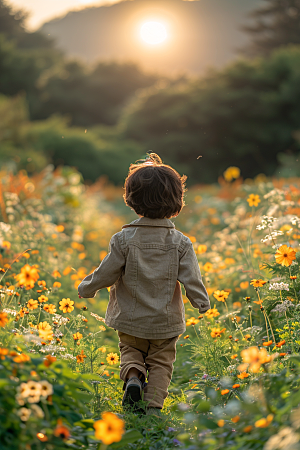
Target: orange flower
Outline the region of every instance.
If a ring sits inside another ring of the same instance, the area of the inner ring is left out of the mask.
[[[196,317],[191,317],[191,318],[187,320],[186,325],[186,326],[195,325],[198,323],[199,323],[199,319],[194,318]]]
[[[265,418],[259,419],[259,420],[255,422],[255,427],[262,428],[268,427],[269,425],[272,421],[274,416],[271,414],[270,414]]]
[[[213,294],[213,295],[217,300],[221,302],[225,302],[225,301],[228,297],[229,296],[229,292],[227,292],[223,290],[219,291],[221,290],[216,290]]]
[[[4,312],[0,312],[0,327],[5,327],[5,326],[8,322],[7,313]]]
[[[255,206],[256,208],[261,201],[259,195],[251,194],[250,194],[247,200],[248,203],[250,207]]]
[[[265,283],[266,285],[266,281],[264,281],[261,279],[252,279],[250,283],[253,287],[262,287]]]
[[[4,348],[0,348],[0,359],[4,360],[6,355],[8,354],[8,349]]]
[[[211,337],[213,338],[220,337],[222,336],[220,335],[226,331],[226,328],[221,329],[219,328],[212,328],[211,333]]]
[[[94,423],[95,433],[95,437],[103,442],[104,445],[109,445],[115,442],[120,442],[125,431],[125,422],[113,413],[109,412],[103,412],[102,415],[102,420],[97,421]]]
[[[83,336],[81,333],[77,332],[74,334],[73,333],[73,338],[75,341],[81,339]]]
[[[285,340],[281,341],[275,345],[277,346],[275,347],[279,348],[283,346],[286,342]]]
[[[243,379],[249,377],[249,374],[247,372],[243,372],[238,375],[236,376],[240,379]]]
[[[235,354],[231,356],[231,360],[232,359],[238,358],[236,357],[239,355]]]
[[[213,270],[213,265],[211,264],[212,263],[206,262],[203,267],[203,270],[206,272],[212,272]]]
[[[77,362],[78,363],[84,363],[84,358],[88,357],[85,355],[84,356],[84,352],[85,351],[81,350],[81,354],[76,356]]]
[[[59,302],[60,306],[59,309],[63,311],[64,313],[71,312],[74,310],[73,304],[74,306],[74,301],[70,300],[70,298],[64,298]]]
[[[44,303],[42,302],[47,302],[48,301],[48,297],[44,296],[46,295],[42,295],[38,297],[39,302]]]
[[[215,307],[214,305],[214,308],[210,309],[207,312],[206,310],[205,316],[209,318],[210,319],[218,316],[221,314],[218,311]]]
[[[207,247],[206,245],[202,245],[200,244],[197,249],[197,252],[198,254],[202,254],[206,252],[207,251]]]
[[[22,354],[16,356],[13,360],[14,362],[19,363],[27,362],[31,360],[29,356],[23,353],[20,353]]]
[[[48,367],[51,365],[52,365],[52,363],[56,361],[56,357],[49,355],[47,355],[44,360],[44,364],[47,368]]]
[[[240,384],[235,384],[231,387],[235,389],[240,387]]]
[[[27,307],[29,310],[33,310],[38,308],[38,301],[33,299],[30,299],[27,303]]]
[[[239,422],[240,418],[239,416],[236,416],[231,419],[233,423],[235,423]]]
[[[271,340],[266,342],[265,343],[264,341],[263,346],[267,347],[271,345],[272,345],[273,341]]]
[[[56,280],[53,284],[53,287],[56,288],[60,288],[61,287],[61,283],[57,281]]]
[[[241,289],[247,289],[249,285],[249,282],[247,281],[243,281],[245,282],[241,282],[240,285]]]
[[[225,395],[229,393],[230,392],[229,389],[223,389],[225,390],[221,390],[221,395]]]
[[[225,421],[222,419],[220,419],[217,423],[219,427],[223,427],[225,425]]]
[[[257,373],[262,365],[271,361],[274,359],[274,356],[269,356],[265,348],[262,348],[260,351],[258,348],[254,346],[247,349],[243,350],[242,349],[241,355],[243,359],[244,364],[241,365],[240,368],[244,368],[245,365],[250,365],[248,369],[254,373]]]
[[[251,431],[253,427],[250,425],[248,426],[247,426],[242,430],[246,433],[252,432]]]
[[[28,263],[21,268],[21,273],[18,274],[14,277],[17,279],[19,287],[20,286],[24,286],[29,289],[33,288],[36,281],[38,280],[39,276],[37,268],[34,266],[30,266]]]
[[[69,429],[65,426],[63,424],[61,419],[58,419],[57,424],[58,424],[54,430],[53,434],[57,437],[59,437],[64,440],[66,440],[70,437],[70,433]]]
[[[282,245],[282,246],[278,248],[275,254],[275,257],[276,263],[280,264],[283,266],[290,266],[292,263],[296,258],[296,253],[294,249],[286,245]]]
[[[61,275],[59,271],[57,270],[55,270],[52,272],[52,276],[55,278],[61,277]]]
[[[189,335],[187,335],[183,338],[186,339],[190,338],[189,337]]]
[[[56,311],[55,305],[51,304],[48,304],[44,305],[43,309],[50,314],[54,314]]]

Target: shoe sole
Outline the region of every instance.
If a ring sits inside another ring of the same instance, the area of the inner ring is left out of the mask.
[[[140,386],[135,385],[131,385],[126,388],[124,396],[122,403],[123,406],[135,406],[135,404],[141,400],[141,390]]]

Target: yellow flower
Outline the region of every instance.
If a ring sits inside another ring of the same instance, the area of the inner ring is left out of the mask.
[[[255,422],[255,426],[259,428],[264,428],[269,426],[272,421],[274,416],[271,414],[270,414],[266,417],[268,418],[263,418],[258,420]]]
[[[4,312],[0,312],[0,327],[5,327],[5,326],[7,323],[8,322],[7,313]]]
[[[252,279],[250,283],[253,287],[262,287],[265,283],[266,285],[266,281],[264,281],[261,279]]]
[[[44,305],[43,309],[50,314],[54,314],[56,311],[56,309],[55,305],[51,304],[46,304],[48,305]]]
[[[17,274],[15,277],[17,279],[19,287],[20,286],[24,286],[28,288],[33,288],[35,283],[38,279],[39,277],[37,268],[34,266],[30,266],[28,263],[21,268],[21,273]]]
[[[88,357],[85,355],[84,356],[84,352],[85,351],[81,350],[81,354],[76,356],[77,362],[78,363],[84,363],[84,358]]]
[[[199,323],[199,319],[194,318],[196,317],[191,317],[191,318],[187,320],[186,325],[188,326],[193,325],[197,325],[195,324]]]
[[[37,300],[31,299],[27,302],[27,307],[29,310],[33,310],[38,308],[38,304],[39,304]]]
[[[46,295],[42,295],[38,297],[39,302],[44,303],[42,302],[47,302],[48,301],[48,297],[44,296]]]
[[[56,227],[56,231],[59,232],[63,232],[64,230],[64,226],[62,225],[57,225]]]
[[[234,179],[235,179],[239,178],[240,174],[240,170],[239,168],[234,166],[230,166],[225,170],[223,174],[226,181],[230,182],[231,181]]]
[[[261,365],[262,365],[271,361],[274,359],[274,356],[269,356],[265,348],[263,348],[259,350],[258,347],[252,346],[254,347],[247,348],[249,349],[242,350],[241,355],[243,359],[244,365],[243,363],[240,367],[239,365],[239,370],[244,369],[244,366],[250,364],[249,369],[251,371],[254,373],[258,373],[260,369]]]
[[[100,440],[106,445],[109,445],[115,442],[119,442],[122,438],[125,431],[125,424],[123,420],[118,418],[114,413],[108,412],[104,412],[102,415],[102,420],[97,421],[94,423],[95,433],[95,437]]]
[[[106,347],[102,347],[98,348],[98,351],[104,353],[106,352]]]
[[[41,339],[51,341],[53,338],[53,333],[52,329],[45,329],[41,328],[40,330],[39,328],[39,336]]]
[[[50,324],[46,321],[42,322],[41,321],[38,325],[38,329],[41,330],[41,329],[44,330],[51,330],[52,328]]]
[[[82,338],[83,336],[81,333],[77,332],[74,334],[73,333],[73,338],[74,340],[78,340]]]
[[[226,328],[221,329],[219,328],[212,328],[211,333],[211,337],[213,338],[220,337],[222,336],[220,335],[226,331]]]
[[[247,372],[243,372],[238,375],[236,376],[240,379],[243,379],[249,377],[249,374]]]
[[[212,318],[219,316],[220,314],[216,308],[215,309],[215,305],[214,308],[210,309],[207,312],[206,310],[205,316],[209,318],[209,319]]]
[[[108,363],[108,364],[113,365],[118,364],[119,358],[119,356],[115,353],[109,353],[106,358],[106,359]]]
[[[283,245],[279,248],[278,248],[275,254],[276,263],[280,264],[283,266],[289,266],[293,263],[291,262],[296,259],[296,251],[286,245]]]
[[[197,252],[198,254],[202,254],[206,252],[207,250],[207,246],[205,245],[199,245],[197,249]]]
[[[213,270],[213,265],[211,264],[212,263],[206,262],[203,267],[203,270],[206,272],[212,272]]]
[[[11,248],[11,243],[8,241],[2,241],[2,245],[1,243],[2,248],[4,248],[8,250]]]
[[[228,298],[229,294],[229,293],[223,290],[219,291],[221,290],[216,290],[213,294],[213,295],[217,300],[221,302],[226,302],[224,301]]]
[[[74,301],[70,300],[70,298],[64,298],[59,302],[60,306],[59,309],[63,311],[64,313],[71,312],[74,310],[73,304],[74,306]]]
[[[259,195],[251,194],[250,194],[247,200],[247,203],[248,201],[250,207],[253,206],[257,207],[258,205],[261,201]]]

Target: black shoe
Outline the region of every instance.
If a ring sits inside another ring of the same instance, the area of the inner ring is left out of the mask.
[[[142,382],[136,377],[131,377],[127,382],[122,402],[122,406],[126,408],[131,408],[136,412],[141,412],[139,407],[137,407],[137,403],[142,399]]]

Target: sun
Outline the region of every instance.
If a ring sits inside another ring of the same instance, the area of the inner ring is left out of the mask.
[[[141,26],[140,32],[141,38],[148,44],[155,45],[159,44],[163,42],[167,39],[167,32],[165,27],[162,23],[154,21],[150,21],[145,23]]]

